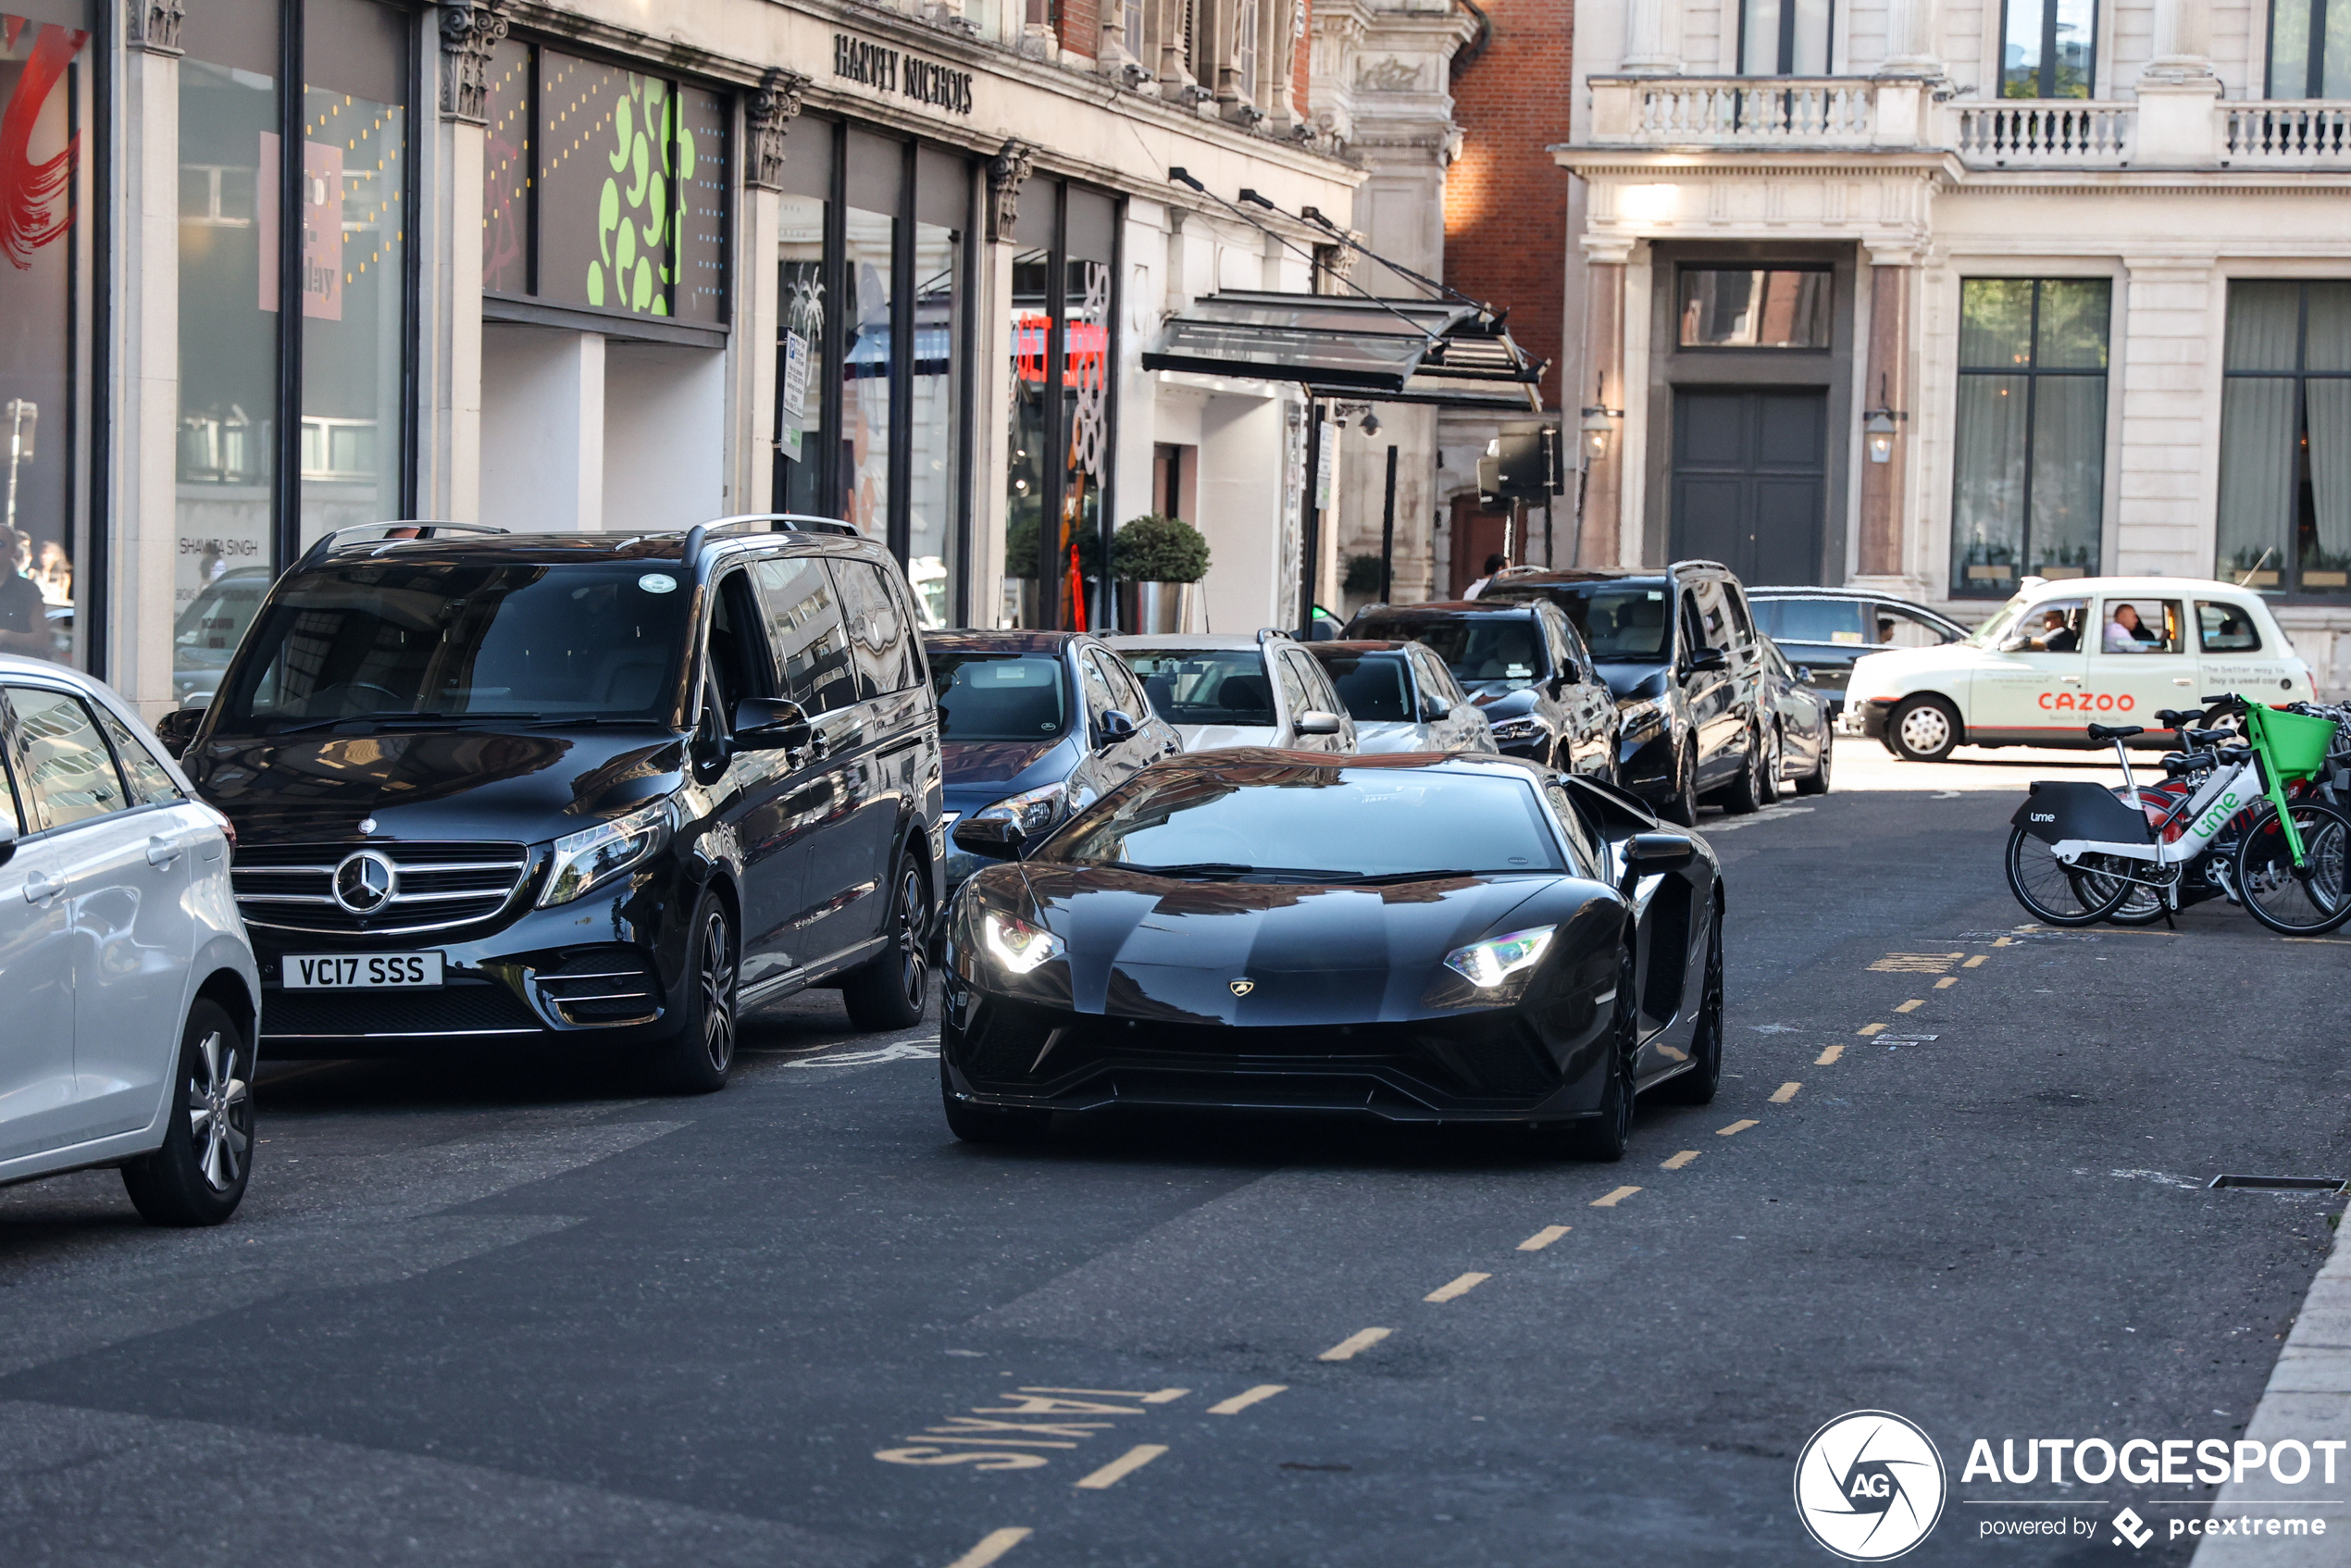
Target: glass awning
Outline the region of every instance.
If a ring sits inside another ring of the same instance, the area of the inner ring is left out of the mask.
[[[1518,348],[1498,317],[1463,303],[1241,291],[1225,291],[1200,298],[1169,321],[1140,360],[1146,369],[1302,382],[1313,396],[1539,412],[1541,366]]]

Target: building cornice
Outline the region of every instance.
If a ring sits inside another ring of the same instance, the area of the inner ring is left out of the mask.
[[[1656,180],[1662,176],[1699,179],[1761,176],[1871,179],[1897,175],[1934,180],[1947,193],[2094,195],[2335,195],[2351,189],[2351,170],[2274,169],[2017,169],[1972,168],[1947,149],[1890,149],[1883,152],[1829,149],[1634,148],[1564,143],[1548,148],[1559,165],[1588,179]]]

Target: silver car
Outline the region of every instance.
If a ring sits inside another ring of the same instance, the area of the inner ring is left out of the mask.
[[[1121,636],[1103,639],[1140,680],[1156,714],[1176,726],[1187,752],[1238,746],[1263,746],[1347,754],[1357,751],[1357,728],[1327,676],[1301,644],[1271,628],[1255,635]]]
[[[1438,657],[1423,643],[1390,641],[1347,641],[1311,643],[1309,652],[1330,678],[1356,727],[1358,753],[1499,753],[1490,723]]]

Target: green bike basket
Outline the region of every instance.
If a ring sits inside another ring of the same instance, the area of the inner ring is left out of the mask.
[[[2336,728],[2332,721],[2249,703],[2245,715],[2248,738],[2260,748],[2281,779],[2287,780],[2313,778],[2322,770]]]

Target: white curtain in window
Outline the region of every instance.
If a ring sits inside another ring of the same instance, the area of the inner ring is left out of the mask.
[[[2250,570],[2283,571],[2285,567],[2293,508],[2295,465],[2295,383],[2291,379],[2236,377],[2226,380],[2221,420],[2218,552],[2220,573],[2233,577]]]
[[[2345,557],[2351,557],[2351,380],[2313,379],[2305,383],[2308,456],[2315,505],[2318,543],[2330,559],[2323,563],[2306,561],[2301,565],[2339,569]]]
[[[2034,420],[2031,540],[2032,567],[2068,566],[2096,572],[2101,535],[2106,420],[2106,381],[2103,376],[2044,376],[2035,379]]]

